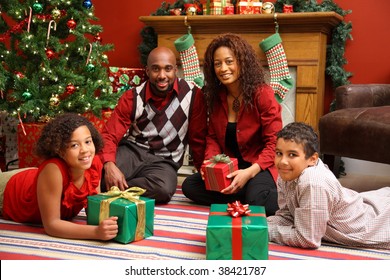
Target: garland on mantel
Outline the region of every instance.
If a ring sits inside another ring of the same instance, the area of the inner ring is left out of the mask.
[[[349,84],[348,78],[352,76],[352,73],[348,72],[343,68],[347,61],[344,56],[346,42],[348,39],[352,39],[351,33],[352,29],[352,23],[350,22],[341,21],[338,26],[333,29],[331,37],[331,43],[327,45],[327,49],[326,74],[329,75],[332,81],[333,88],[335,88],[342,85]],[[276,12],[281,13],[283,10],[283,4],[292,4],[293,6],[294,12],[326,12],[333,11],[339,14],[343,17],[352,12],[349,10],[344,10],[331,0],[323,0],[321,4],[314,0],[276,0],[274,4]],[[142,28],[141,35],[143,39],[142,43],[138,46],[141,56],[141,60],[142,64],[146,65],[146,60],[147,56],[152,49],[157,46],[157,35],[152,27],[147,27]],[[164,2],[163,1],[160,7],[151,15],[170,15],[170,10],[178,8],[184,10],[184,4],[193,3],[199,4],[198,0],[179,0],[172,4]],[[334,102],[331,103],[331,112],[334,108]]]

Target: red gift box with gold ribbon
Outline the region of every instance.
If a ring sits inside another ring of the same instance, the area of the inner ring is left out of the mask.
[[[267,260],[269,251],[268,240],[268,227],[264,206],[255,206],[243,205],[237,201],[228,205],[224,204],[211,204],[206,233],[206,260]]]
[[[214,156],[212,159],[206,161],[202,164],[201,169],[204,175],[205,179],[205,186],[207,190],[220,191],[229,186],[232,180],[232,179],[225,177],[229,174],[238,169],[238,160],[235,158],[230,158],[225,155],[222,154]]]

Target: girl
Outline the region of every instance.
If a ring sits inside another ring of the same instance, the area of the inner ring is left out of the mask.
[[[93,125],[85,118],[76,114],[66,113],[50,121],[43,129],[36,146],[36,154],[45,161],[37,168],[28,168],[4,173],[0,173],[0,210],[4,218],[23,223],[42,223],[45,230],[48,235],[64,238],[109,240],[115,237],[118,229],[117,222],[117,217],[111,217],[103,221],[97,226],[77,224],[69,221],[79,213],[81,209],[87,207],[87,196],[97,194],[100,190],[100,184],[102,165],[100,158],[94,155],[103,148],[103,142],[101,136]]]

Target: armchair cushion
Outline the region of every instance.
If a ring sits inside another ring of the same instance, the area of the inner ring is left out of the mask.
[[[372,84],[362,85],[357,84],[341,86],[337,88],[335,93],[336,97],[336,110],[321,117],[319,122],[320,148],[321,152],[327,160],[324,160],[338,177],[337,157],[345,157],[382,163],[390,164],[390,90],[390,84]]]

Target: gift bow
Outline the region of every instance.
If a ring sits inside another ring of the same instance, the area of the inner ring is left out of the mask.
[[[215,156],[213,156],[210,160],[211,162],[216,163],[220,162],[225,163],[230,163],[231,161],[229,157],[230,156],[228,156],[224,154],[219,154]]]
[[[122,191],[116,186],[112,186],[109,191],[101,194],[112,197],[101,201],[100,204],[99,223],[109,217],[109,206],[111,202],[119,198],[123,198],[136,204],[137,212],[137,217],[138,217],[134,241],[143,239],[145,231],[146,223],[146,217],[145,202],[138,198],[147,190],[137,187],[131,187],[125,190],[126,191]]]
[[[244,205],[239,202],[240,201],[236,201],[232,203],[228,203],[228,205],[227,212],[234,218],[242,216],[247,215],[252,211],[250,210],[249,209],[249,205],[247,204]]]

